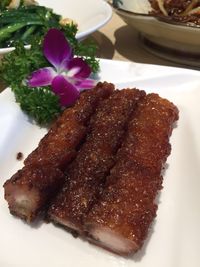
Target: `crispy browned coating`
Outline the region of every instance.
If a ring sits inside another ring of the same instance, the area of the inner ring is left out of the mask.
[[[155,199],[158,192],[162,187],[162,179],[161,172],[164,164],[170,152],[169,136],[171,135],[173,124],[178,118],[178,110],[173,104],[155,94],[149,94],[140,102],[129,125],[127,136],[117,154],[117,164],[112,168],[110,176],[108,176],[105,188],[100,198],[91,210],[88,216],[84,221],[86,231],[88,231],[89,239],[96,244],[119,254],[128,254],[137,251],[142,245],[147,236],[149,227],[156,215],[157,206],[155,203]]]
[[[25,165],[36,163],[46,164],[50,164],[54,166],[58,166],[60,168],[66,168],[66,164],[74,158],[76,154],[76,149],[80,142],[86,134],[87,130],[87,125],[90,117],[94,112],[97,105],[101,100],[108,97],[114,90],[114,86],[111,84],[105,82],[103,83],[98,83],[96,88],[83,92],[74,107],[66,109],[63,113],[54,124],[51,128],[47,134],[40,142],[38,147],[29,155],[25,161]]]
[[[136,89],[127,89],[120,91],[116,91],[106,100],[101,103],[95,115],[92,119],[90,125],[90,134],[77,155],[76,159],[72,163],[67,172],[67,182],[50,207],[48,214],[52,220],[80,232],[82,228],[82,219],[87,213],[91,206],[96,200],[101,190],[101,187],[104,183],[105,177],[109,172],[110,168],[114,165],[116,151],[120,146],[127,124],[130,115],[139,98],[143,97],[145,93]]]
[[[77,148],[85,137],[89,127],[87,125],[91,116],[95,111],[101,100],[108,98],[115,88],[112,84],[104,83],[99,83],[95,88],[82,93],[79,99],[74,106],[65,110],[49,131],[47,135],[40,141],[38,148],[31,153],[25,161],[25,167],[4,184],[5,194],[5,198],[8,202],[10,211],[20,217],[28,221],[31,221],[35,219],[39,211],[43,210],[53,193],[55,194],[60,186],[63,184],[65,178],[61,170],[67,167],[68,164],[76,154]],[[21,196],[16,191],[20,192]],[[32,197],[31,201],[28,200]]]

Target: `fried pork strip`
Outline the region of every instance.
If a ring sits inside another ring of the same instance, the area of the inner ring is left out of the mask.
[[[85,137],[88,130],[88,123],[92,114],[94,113],[101,100],[108,98],[112,93],[115,87],[111,84],[105,83],[99,83],[95,88],[82,93],[79,99],[73,107],[66,109],[60,117],[55,123],[44,138],[40,142],[38,148],[31,153],[25,161],[25,165],[22,170],[19,171],[4,184],[5,194],[5,199],[7,200],[9,207],[11,213],[29,222],[33,221],[37,217],[38,213],[42,211],[48,203],[50,199],[64,183],[65,177],[62,171],[75,156],[77,152],[77,148]]]
[[[105,188],[99,200],[92,208],[84,221],[85,228],[88,233],[88,239],[93,243],[106,249],[121,255],[128,255],[140,249],[147,236],[149,227],[156,215],[157,206],[155,200],[158,192],[162,187],[162,178],[161,174],[164,164],[171,149],[169,142],[169,138],[172,131],[173,124],[178,118],[178,110],[173,104],[155,94],[149,94],[139,103],[137,108],[129,125],[127,136],[117,154],[117,161],[106,181]]]
[[[74,158],[76,154],[76,149],[77,147],[85,136],[87,132],[87,127],[89,120],[91,116],[95,111],[98,104],[102,100],[108,98],[114,90],[114,86],[111,84],[105,82],[103,83],[98,83],[94,89],[83,92],[74,107],[66,109],[64,113],[58,119],[52,127],[47,134],[40,142],[38,147],[29,155],[25,161],[25,165],[36,163],[46,164],[51,163],[52,166],[56,166],[61,169],[66,169],[66,164]]]
[[[90,134],[77,155],[76,159],[72,163],[67,172],[67,181],[61,191],[51,205],[48,214],[51,220],[55,222],[63,225],[80,233],[82,232],[82,221],[84,216],[86,216],[90,208],[96,200],[97,200],[103,184],[110,169],[115,163],[115,154],[121,143],[127,124],[128,120],[133,109],[139,98],[143,97],[145,93],[136,89],[126,89],[121,91],[116,91],[106,100],[101,103],[96,113],[91,122],[91,130]]]

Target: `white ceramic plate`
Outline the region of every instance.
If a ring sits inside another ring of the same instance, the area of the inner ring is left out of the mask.
[[[129,25],[137,30],[141,33],[142,37],[143,45],[151,52],[159,56],[172,61],[184,64],[191,66],[200,67],[199,61],[200,57],[200,27],[194,26],[189,26],[183,23],[175,22],[163,18],[159,18],[149,14],[148,12],[151,11],[150,5],[145,5],[143,4],[149,1],[145,0],[136,0],[142,4],[137,4],[132,0],[121,0],[123,4],[119,4],[119,8],[115,8],[116,13]]]
[[[103,26],[111,19],[112,14],[112,10],[110,6],[103,0],[86,0],[82,1],[78,0],[36,0],[40,5],[52,8],[54,12],[61,15],[65,18],[70,18],[74,20],[78,24],[78,28],[77,39],[83,39]],[[0,54],[4,54],[13,50],[15,48],[0,48]]]
[[[16,152],[22,152],[26,157],[36,146],[47,130],[32,124],[15,103],[13,95],[9,89],[0,94],[0,201],[0,266],[5,267],[17,266],[24,267],[62,267],[66,266],[73,267],[131,267],[135,266],[142,267],[198,267],[200,260],[199,248],[200,226],[200,164],[200,126],[199,122],[200,114],[200,73],[196,71],[174,68],[123,62],[100,60],[101,68],[100,79],[116,83],[120,88],[136,86],[149,92],[158,92],[162,97],[166,97],[177,105],[180,111],[180,119],[171,139],[172,152],[168,160],[169,165],[164,177],[164,188],[160,196],[158,214],[151,233],[142,250],[132,258],[126,259],[112,254],[79,239],[75,239],[66,231],[51,224],[42,223],[36,227],[31,227],[20,220],[10,215],[4,198],[3,183],[22,166],[22,162],[16,160]]]

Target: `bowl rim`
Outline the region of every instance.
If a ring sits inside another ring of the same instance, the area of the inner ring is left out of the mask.
[[[158,22],[162,22],[163,23],[172,25],[183,28],[187,29],[200,30],[200,25],[193,24],[193,25],[185,23],[174,21],[166,16],[158,15],[157,16],[152,14],[138,13],[132,11],[128,11],[121,8],[119,8],[113,7],[116,13],[123,14],[123,13],[128,15],[130,17],[132,16],[137,17],[135,16],[149,18],[157,20]]]

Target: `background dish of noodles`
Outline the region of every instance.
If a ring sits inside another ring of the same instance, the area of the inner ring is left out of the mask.
[[[185,9],[180,9],[170,6],[170,8],[162,5],[163,1],[151,0],[151,4],[148,0],[122,0],[122,5],[118,0],[118,7],[114,7],[117,14],[129,25],[135,28],[140,33],[140,37],[145,48],[157,55],[166,59],[191,66],[199,67],[200,51],[199,46],[200,48],[200,26],[194,23],[194,12],[198,13],[200,8],[200,1],[196,0],[195,1],[191,0],[187,1],[187,5],[184,6]],[[183,0],[172,0],[167,3],[174,1],[180,5]],[[200,24],[200,15],[196,14],[195,17]],[[193,14],[191,18],[192,21],[188,22],[190,14]],[[184,23],[183,20],[187,20],[187,23]],[[153,5],[154,9],[151,9]]]

